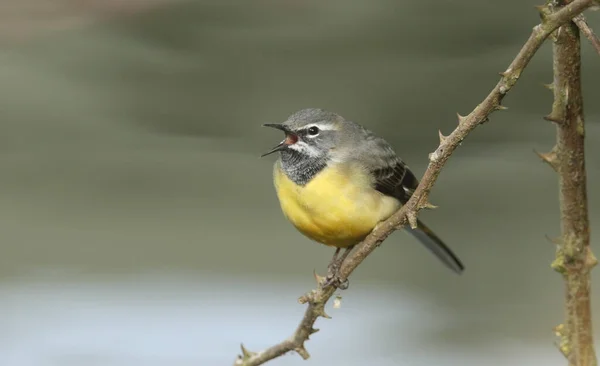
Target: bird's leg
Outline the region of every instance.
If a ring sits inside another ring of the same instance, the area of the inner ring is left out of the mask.
[[[338,257],[341,248],[337,248],[331,261],[328,267],[328,274],[324,285],[329,286],[335,283],[337,287],[343,290],[348,288],[350,282],[346,279],[343,283],[339,281],[338,274],[340,268],[344,261],[348,256],[354,247],[355,246],[347,247],[342,255]]]
[[[328,265],[328,278],[330,274],[336,272],[340,264],[339,261],[338,256],[341,250],[341,248],[336,248],[335,252],[329,264]]]
[[[341,266],[341,265],[345,260],[348,256],[354,247],[354,245],[347,248],[346,249],[342,255],[339,260],[340,264],[340,268]]]
[[[337,273],[341,265],[339,254],[341,250],[342,249],[338,247],[335,251],[333,256],[328,265],[328,269],[326,278],[325,279],[324,286],[329,286],[333,283],[333,279],[336,278]]]

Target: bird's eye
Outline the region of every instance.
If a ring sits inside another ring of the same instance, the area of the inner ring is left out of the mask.
[[[315,126],[313,126],[308,129],[308,134],[312,136],[316,136],[319,132],[319,128]]]

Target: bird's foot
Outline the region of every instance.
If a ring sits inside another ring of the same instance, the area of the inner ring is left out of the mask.
[[[346,279],[342,281],[337,274],[332,276],[327,276],[324,281],[322,286],[325,288],[331,286],[333,286],[341,290],[345,290],[348,289],[349,285],[349,281],[350,280]]]
[[[323,287],[334,286],[343,290],[348,288],[349,281],[346,279],[345,281],[341,281],[339,276],[339,272],[342,262],[341,260],[336,258],[336,260],[331,262],[328,267],[328,272],[323,283]]]
[[[331,261],[328,266],[328,273],[323,284],[323,288],[324,287],[334,286],[342,290],[348,289],[350,280],[346,279],[342,281],[340,278],[339,271],[344,261],[347,257],[353,248],[352,246],[345,249],[345,251],[342,255],[338,257],[339,251],[340,253],[340,248],[337,248],[333,257]]]

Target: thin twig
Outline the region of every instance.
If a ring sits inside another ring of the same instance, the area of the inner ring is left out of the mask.
[[[600,55],[600,40],[589,26],[587,23],[583,14],[580,14],[574,18],[573,17],[573,21],[578,27],[592,45],[598,54]]]
[[[586,25],[581,15],[558,29],[553,45],[554,63],[554,79],[553,83],[554,99],[551,114],[545,118],[556,123],[557,128],[557,143],[549,154],[543,154],[549,159],[545,159],[559,173],[561,226],[561,237],[557,242],[556,258],[551,267],[564,276],[566,287],[566,321],[554,329],[560,339],[558,347],[568,360],[570,366],[595,366],[597,362],[594,348],[590,296],[590,270],[598,263],[591,250],[587,200],[584,142],[585,132],[581,83],[581,58],[579,29],[584,29],[575,21],[578,17]]]
[[[487,121],[490,114],[497,110],[506,109],[500,103],[509,90],[515,85],[524,69],[545,40],[553,31],[592,5],[595,0],[575,0],[568,6],[554,13],[544,6],[538,7],[543,22],[533,28],[531,35],[507,69],[501,73],[502,78],[484,100],[467,116],[459,116],[459,125],[449,136],[440,135],[440,144],[429,157],[430,162],[426,171],[412,197],[400,210],[376,227],[373,231],[344,262],[339,271],[341,283],[348,278],[358,265],[385,240],[391,233],[414,219],[421,208],[428,207],[428,195],[442,168],[452,153],[474,128]],[[298,327],[291,337],[284,341],[260,352],[250,352],[242,346],[242,354],[234,361],[234,366],[257,366],[291,351],[297,351],[305,360],[310,356],[303,345],[316,330],[314,324],[318,317],[328,317],[324,310],[325,305],[337,289],[333,286],[323,287],[317,275],[318,288],[302,296],[298,301],[309,304]]]

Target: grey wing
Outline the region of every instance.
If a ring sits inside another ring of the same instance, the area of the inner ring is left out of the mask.
[[[389,144],[383,139],[373,135],[370,131],[366,131],[368,135],[365,143],[366,151],[362,152],[363,161],[364,165],[368,168],[373,178],[374,188],[383,194],[397,198],[403,204],[408,201],[419,184],[418,180],[408,167],[396,154]]]
[[[418,180],[405,163],[399,158],[398,158],[393,150],[385,140],[369,134],[367,140],[367,145],[370,151],[366,155],[366,159],[365,164],[369,169],[374,179],[374,188],[383,194],[395,197],[404,205],[410,198],[419,184]],[[441,239],[419,219],[417,228],[413,229],[406,225],[406,230],[410,233],[448,267],[457,273],[461,273],[464,267],[461,261]]]

